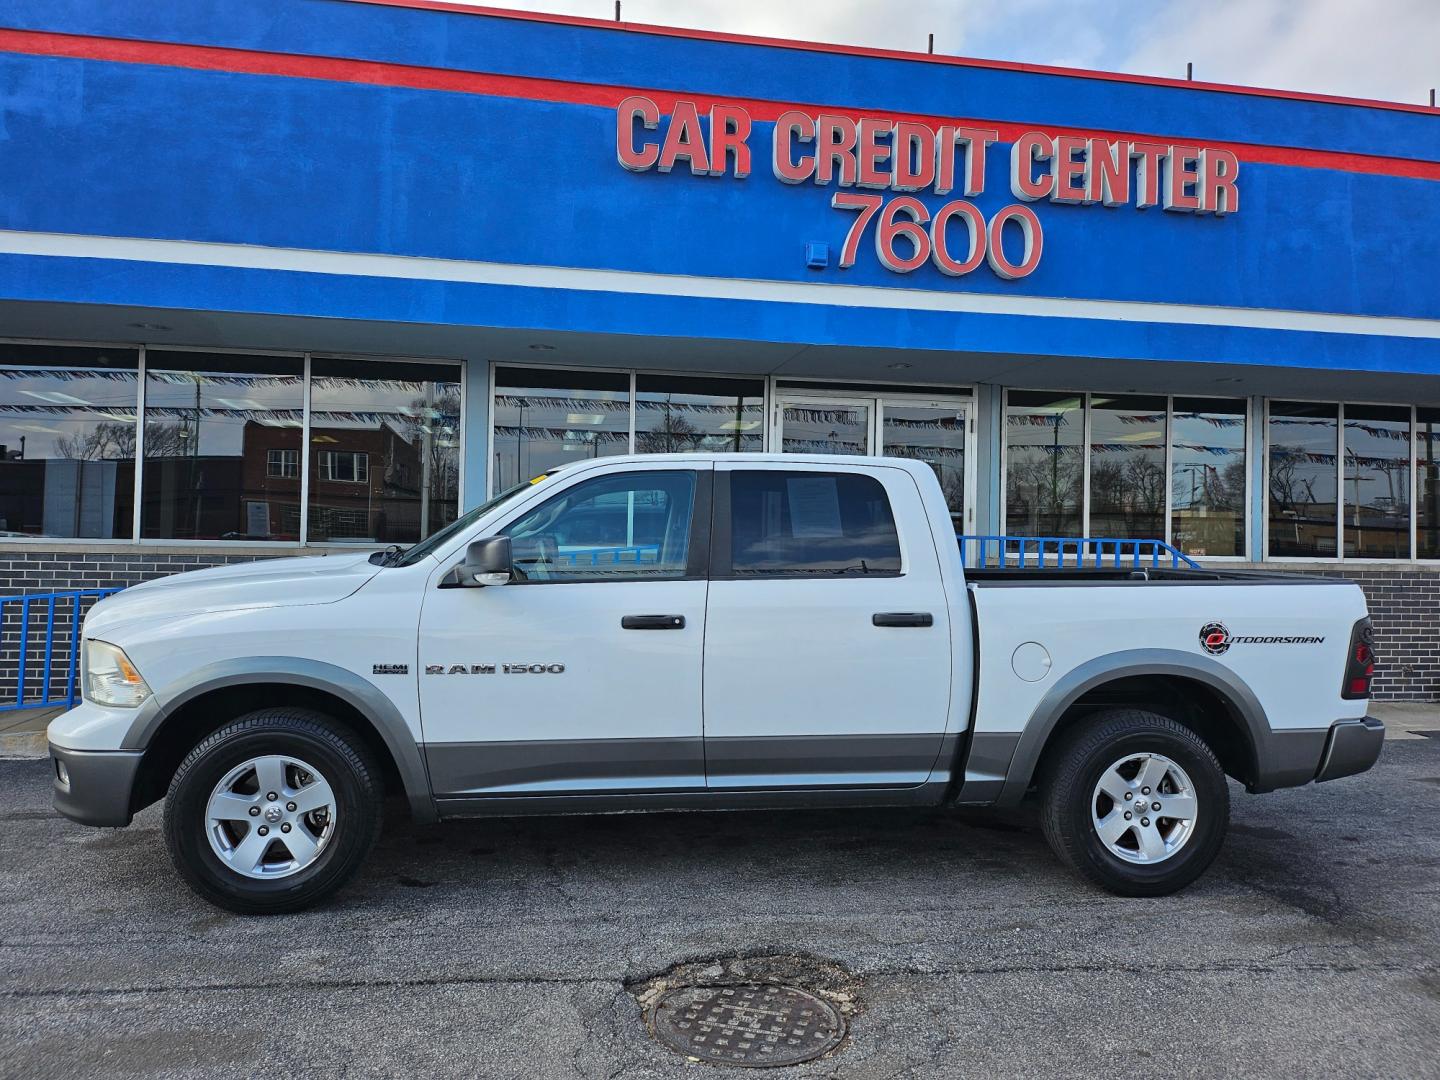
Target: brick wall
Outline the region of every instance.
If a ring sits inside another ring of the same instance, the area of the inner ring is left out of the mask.
[[[1386,700],[1440,701],[1440,570],[1411,566],[1362,566],[1352,562],[1340,567],[1257,565],[1255,569],[1282,569],[1353,580],[1365,591],[1376,629],[1376,643],[1380,657],[1374,687],[1374,698]],[[248,550],[222,553],[196,550],[87,551],[79,548],[72,550],[39,551],[32,549],[0,551],[0,594],[7,595],[72,588],[113,588],[189,570],[296,553]],[[12,693],[18,637],[18,612],[7,611],[0,632],[0,689],[0,701]],[[43,612],[32,612],[27,686],[38,687],[38,663],[34,661],[35,642],[43,639]],[[67,614],[62,607],[57,624],[57,647],[68,648],[68,638],[59,641]]]
[[[11,595],[29,592],[46,592],[69,588],[107,588],[126,587],[145,581],[185,571],[251,561],[261,558],[300,554],[298,551],[222,553],[199,551],[179,553],[160,551],[56,551],[10,550],[0,552],[0,594]]]

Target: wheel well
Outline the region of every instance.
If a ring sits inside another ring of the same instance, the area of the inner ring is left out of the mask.
[[[151,739],[143,757],[132,797],[131,812],[136,812],[164,797],[175,771],[186,756],[203,739],[240,716],[262,708],[284,706],[307,708],[333,718],[360,738],[380,767],[387,796],[405,790],[395,760],[376,728],[365,715],[344,699],[320,689],[284,683],[254,683],[217,688],[191,699],[169,714]]]
[[[1215,754],[1226,774],[1248,785],[1254,782],[1257,770],[1255,748],[1248,727],[1235,705],[1222,693],[1203,681],[1176,675],[1139,675],[1116,679],[1088,689],[1066,709],[1050,734],[1035,773],[1040,777],[1050,755],[1065,733],[1102,709],[1119,706],[1145,709],[1169,717],[1194,731]]]

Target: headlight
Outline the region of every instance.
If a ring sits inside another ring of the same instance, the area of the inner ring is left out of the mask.
[[[84,645],[84,691],[87,698],[98,704],[115,707],[136,707],[151,696],[151,690],[122,649],[105,641],[85,640]]]

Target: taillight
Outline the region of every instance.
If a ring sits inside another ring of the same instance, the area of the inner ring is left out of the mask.
[[[1374,646],[1374,633],[1371,621],[1368,617],[1357,622],[1352,631],[1345,675],[1341,697],[1347,699],[1363,699],[1369,697],[1377,658]]]

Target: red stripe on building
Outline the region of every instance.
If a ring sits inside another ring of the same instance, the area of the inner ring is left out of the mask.
[[[1440,180],[1440,162],[1248,143],[1216,142],[1210,139],[1029,124],[981,118],[931,115],[698,94],[668,90],[627,87],[309,55],[266,52],[219,47],[0,29],[0,52],[259,75],[278,76],[367,85],[399,87],[614,108],[624,97],[643,93],[667,113],[677,100],[693,101],[704,110],[714,103],[739,105],[757,120],[772,120],[791,109],[937,124],[946,123],[994,129],[1007,143],[1027,131],[1041,131],[1048,135],[1088,135],[1169,144],[1200,145],[1231,150],[1245,163],[1259,163]]]

